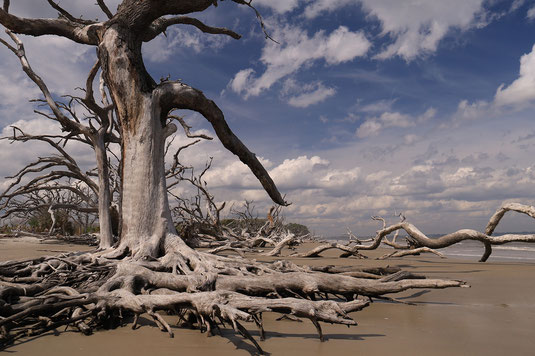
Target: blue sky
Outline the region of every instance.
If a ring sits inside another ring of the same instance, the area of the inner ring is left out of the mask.
[[[195,16],[210,25],[230,28],[243,35],[241,40],[203,34],[191,27],[174,27],[143,48],[147,68],[156,80],[170,75],[202,90],[222,108],[230,125],[242,139],[265,162],[279,188],[293,204],[285,210],[286,218],[307,224],[317,232],[328,236],[342,234],[349,228],[356,234],[369,234],[378,227],[368,217],[381,214],[394,223],[394,212],[404,211],[408,219],[427,233],[449,232],[461,228],[482,229],[492,212],[505,200],[533,204],[535,175],[535,129],[533,124],[535,100],[535,1],[511,0],[253,0],[265,19],[267,31],[278,43],[265,39],[252,10],[228,1]],[[69,93],[81,85],[95,57],[94,50],[54,38],[24,38],[32,65],[57,95]],[[253,198],[262,215],[270,203],[248,170],[216,142],[205,142],[191,148],[184,161],[200,167],[212,155],[215,163],[206,180],[219,201],[238,202]],[[36,118],[27,100],[39,94],[23,75],[13,54],[1,48],[0,124],[2,128],[15,122],[33,132],[49,132],[50,125]],[[15,147],[2,143],[0,158],[5,163],[0,170],[2,177],[12,172],[43,148]],[[12,12],[24,16],[55,16],[46,5],[22,0],[12,3]],[[61,3],[76,15],[84,13],[86,18],[103,17],[93,3],[79,0]],[[535,230],[532,220],[522,217],[508,217],[502,229],[518,231]],[[209,133],[209,126],[199,115],[183,113],[196,130]],[[90,166],[92,154],[79,150],[80,158]],[[174,144],[179,145],[188,140],[180,136]],[[179,193],[188,194],[186,188],[177,188]]]

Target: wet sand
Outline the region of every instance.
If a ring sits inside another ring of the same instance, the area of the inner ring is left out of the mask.
[[[339,253],[327,251],[322,258],[304,259],[290,258],[296,264],[329,265],[398,266],[406,270],[426,275],[430,278],[462,279],[470,284],[472,288],[455,288],[443,290],[413,290],[394,296],[403,301],[416,303],[416,306],[377,301],[364,310],[352,315],[359,325],[351,328],[322,324],[323,330],[328,341],[323,343],[318,340],[315,329],[310,322],[276,321],[277,314],[265,315],[266,340],[259,344],[271,355],[387,355],[535,355],[535,263],[511,262],[494,262],[480,263],[468,260],[441,259],[433,255],[425,255],[380,261],[372,259],[384,251],[366,253],[372,258],[364,260],[335,258]],[[53,333],[27,340],[3,351],[19,355],[125,355],[255,355],[255,348],[228,328],[223,330],[223,336],[208,337],[197,330],[176,329],[174,340],[158,330],[149,319],[143,318],[139,329],[134,331],[128,326],[106,331],[100,331],[88,337],[62,328]],[[40,243],[33,239],[0,239],[0,260],[34,257],[91,248],[82,246],[52,243]],[[313,245],[305,245],[299,249],[308,249]],[[249,330],[256,330],[252,325],[248,325]]]

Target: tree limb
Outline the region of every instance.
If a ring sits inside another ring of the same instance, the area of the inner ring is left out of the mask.
[[[62,126],[64,130],[79,132],[89,134],[89,133],[86,127],[68,118],[62,113],[43,80],[32,69],[26,57],[23,43],[14,33],[7,29],[6,32],[17,45],[16,49],[10,46],[8,48],[17,55],[24,71],[33,82],[38,86],[45,98],[48,105]],[[4,45],[7,43],[1,41]]]
[[[197,19],[185,16],[177,16],[179,17],[165,18],[160,18],[154,21],[147,30],[142,41],[149,42],[160,34],[166,31],[167,28],[173,25],[180,24],[184,24],[191,25],[197,28],[201,31],[205,33],[214,34],[220,34],[227,35],[237,40],[242,36],[233,31],[225,28],[212,27],[205,24]]]
[[[4,9],[0,9],[0,24],[15,33],[34,36],[49,35],[56,35],[67,38],[78,43],[90,45],[98,45],[98,39],[97,32],[104,25],[101,23],[94,23],[85,25],[62,18],[58,19],[38,19],[22,18],[8,13],[5,9],[7,4],[4,1]]]
[[[55,9],[60,15],[70,21],[75,23],[79,23],[85,25],[94,24],[95,22],[93,21],[76,18],[67,11],[60,6],[59,5],[59,4],[51,0],[47,0],[51,7]]]
[[[106,15],[109,18],[107,19],[111,19],[113,16],[112,12],[110,11],[108,7],[105,3],[104,0],[97,0],[97,3],[101,9]]]
[[[504,215],[508,211],[513,211],[525,214],[535,219],[535,207],[521,204],[517,203],[504,203],[495,213],[490,219],[485,231],[486,234],[490,236],[494,231],[496,227]]]
[[[248,166],[260,182],[273,201],[280,205],[289,205],[283,198],[268,173],[257,158],[255,154],[250,151],[232,131],[228,125],[221,110],[212,100],[207,99],[201,91],[193,88],[181,82],[165,82],[158,85],[153,94],[154,100],[157,100],[164,115],[175,109],[186,109],[198,112],[204,116],[211,124],[224,147],[239,157],[242,162]]]

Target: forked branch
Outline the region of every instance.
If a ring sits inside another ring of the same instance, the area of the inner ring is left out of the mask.
[[[200,113],[209,121],[221,142],[226,149],[238,156],[241,161],[248,166],[260,182],[273,201],[280,205],[288,205],[276,187],[273,181],[254,153],[251,152],[232,131],[228,125],[221,110],[213,101],[206,98],[202,92],[183,83],[179,82],[163,82],[153,91],[153,96],[160,106],[163,113],[167,113],[175,109],[183,109],[192,110]]]

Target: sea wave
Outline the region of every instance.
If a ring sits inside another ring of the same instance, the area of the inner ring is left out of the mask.
[[[535,252],[535,247],[527,247],[509,246],[493,246],[493,249],[497,250],[501,250],[520,251],[524,251]]]

